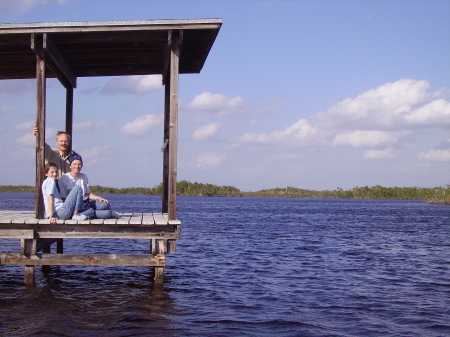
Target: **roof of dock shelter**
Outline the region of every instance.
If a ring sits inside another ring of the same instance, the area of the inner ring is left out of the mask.
[[[23,24],[0,24],[0,79],[23,79],[36,77],[36,54],[31,48],[31,34],[46,34],[73,73],[75,77],[110,76],[164,74],[166,52],[168,48],[168,35],[170,31],[182,30],[182,45],[179,69],[179,73],[199,73],[203,66],[222,24],[222,19],[184,19],[178,20],[107,21],[94,22],[27,23]],[[57,77],[51,71],[47,71],[46,77]]]

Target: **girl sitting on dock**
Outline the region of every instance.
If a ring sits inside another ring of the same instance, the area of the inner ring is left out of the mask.
[[[47,178],[43,181],[42,188],[46,215],[51,224],[56,224],[58,219],[68,219],[71,217],[75,220],[85,220],[86,216],[78,213],[83,207],[83,192],[80,187],[74,188],[67,196],[64,202],[62,200],[59,192],[58,181],[58,168],[56,164],[52,162],[48,162],[44,168],[44,173]]]
[[[77,153],[74,152],[69,155],[68,159],[70,163],[70,171],[62,176],[59,183],[62,198],[69,194],[73,188],[77,186],[81,187],[84,201],[84,206],[86,211],[82,211],[87,217],[92,218],[107,219],[113,217],[117,217],[117,213],[111,211],[109,201],[104,198],[94,194],[90,190],[87,176],[80,172],[83,166],[82,157]]]

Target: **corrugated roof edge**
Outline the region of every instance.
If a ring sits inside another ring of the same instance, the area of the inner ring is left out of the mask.
[[[25,23],[16,23],[0,24],[0,29],[11,29],[18,28],[22,29],[55,28],[86,27],[95,27],[118,26],[135,26],[158,25],[185,25],[194,24],[192,25],[201,24],[223,24],[223,19],[164,19],[162,20],[147,20],[125,21],[88,21],[66,22]]]

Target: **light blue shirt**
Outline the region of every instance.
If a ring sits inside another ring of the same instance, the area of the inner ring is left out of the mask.
[[[63,204],[63,202],[57,188],[55,180],[50,178],[46,178],[43,183],[42,186],[42,190],[45,208],[46,217],[52,216]],[[48,197],[49,195],[53,195],[54,199],[53,206],[53,210],[49,210],[48,207]]]

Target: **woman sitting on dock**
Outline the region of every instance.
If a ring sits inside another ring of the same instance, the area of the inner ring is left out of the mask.
[[[90,218],[108,219],[116,215],[116,212],[111,212],[110,205],[108,200],[93,193],[90,190],[87,176],[80,172],[83,166],[82,157],[77,153],[72,153],[68,158],[70,165],[70,171],[62,176],[59,183],[62,198],[65,198],[71,191],[71,190],[77,186],[81,187],[83,195],[85,211],[80,212]]]
[[[72,190],[67,196],[64,202],[62,200],[59,192],[58,181],[58,168],[56,164],[51,161],[44,166],[44,173],[47,178],[43,181],[42,188],[46,215],[51,224],[56,224],[58,219],[68,219],[71,217],[75,220],[85,220],[86,216],[78,213],[83,207],[83,190],[78,186]]]

